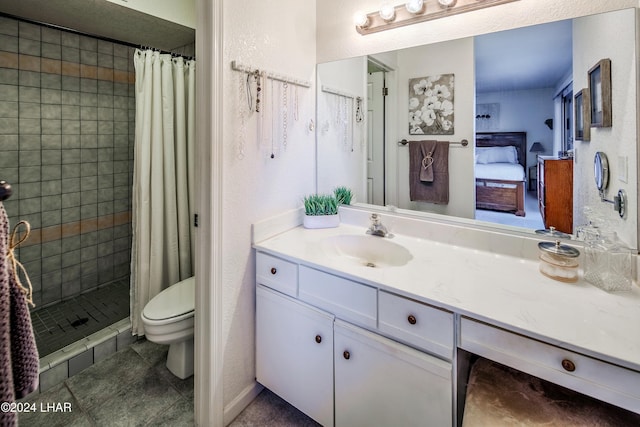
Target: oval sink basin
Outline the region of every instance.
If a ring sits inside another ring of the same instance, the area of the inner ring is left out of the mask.
[[[400,266],[404,265],[414,257],[405,247],[390,241],[385,238],[366,235],[340,235],[326,238],[322,243],[323,250],[327,255],[351,260],[361,265],[373,268],[379,267]]]

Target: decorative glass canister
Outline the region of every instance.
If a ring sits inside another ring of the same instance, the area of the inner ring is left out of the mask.
[[[540,263],[539,264],[539,271],[546,276],[559,281],[570,283],[578,281],[578,270],[579,264],[578,259],[580,252],[576,249],[570,246],[562,244],[558,241],[552,242],[546,241],[538,243]]]
[[[627,291],[631,289],[632,283],[632,251],[620,240],[615,232],[605,232],[601,231],[598,236],[591,239],[585,240],[585,256],[584,277],[587,281],[608,292],[623,291]]]

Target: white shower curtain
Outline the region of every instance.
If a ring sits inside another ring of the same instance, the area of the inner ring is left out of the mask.
[[[133,335],[144,335],[144,329],[140,316],[147,302],[165,288],[191,276],[193,271],[194,231],[192,225],[194,209],[195,61],[150,50],[136,50],[134,57],[136,98],[135,135],[132,211],[133,238],[131,268],[131,318]]]

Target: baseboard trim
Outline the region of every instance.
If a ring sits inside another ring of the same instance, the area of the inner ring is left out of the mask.
[[[264,388],[261,384],[255,382],[248,386],[224,408],[224,425],[227,426],[251,403]]]

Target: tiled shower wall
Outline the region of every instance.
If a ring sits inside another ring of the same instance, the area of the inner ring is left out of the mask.
[[[19,220],[27,220],[32,228],[30,238],[20,247],[18,255],[28,272],[33,286],[36,309],[59,301],[129,275],[131,239],[131,198],[135,112],[133,50],[127,46],[0,16],[0,179],[12,184],[14,195],[4,203],[13,227]]]

